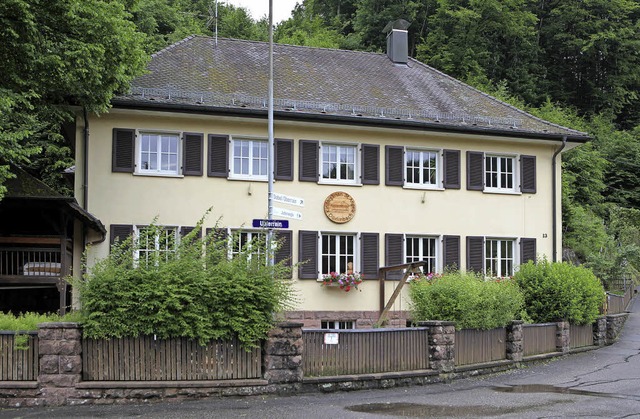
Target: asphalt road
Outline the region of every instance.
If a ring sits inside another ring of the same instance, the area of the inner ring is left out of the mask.
[[[451,383],[389,389],[330,393],[311,393],[287,397],[273,396],[234,398],[215,398],[182,402],[167,402],[119,406],[74,406],[54,408],[28,408],[0,410],[0,418],[246,418],[292,418],[298,419],[333,418],[446,417],[549,418],[640,418],[640,303],[634,301],[629,318],[619,339],[615,344],[597,350],[571,355],[525,368],[495,375],[457,380]]]

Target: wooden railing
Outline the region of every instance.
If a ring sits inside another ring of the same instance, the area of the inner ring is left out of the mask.
[[[569,332],[570,332],[570,347],[571,349],[589,346],[593,345],[593,324],[581,325],[577,325],[571,324]]]
[[[152,335],[134,338],[84,339],[82,344],[83,364],[83,380],[126,381],[158,381],[250,379],[262,377],[262,357],[260,348],[255,348],[248,351],[240,347],[238,340],[224,341],[213,341],[205,346],[200,346],[197,341],[184,338],[176,338],[164,340],[156,340]]]
[[[506,359],[506,328],[495,328],[497,329],[486,330],[464,329],[455,331],[455,365],[458,366],[502,360]]]
[[[15,349],[15,332],[0,331],[0,381],[33,381],[37,380],[39,371],[38,348],[38,341],[37,332],[26,332],[28,349]]]
[[[341,375],[423,370],[429,368],[428,333],[426,328],[407,328],[403,329],[338,330],[303,330],[303,369],[305,377],[330,376]]]
[[[523,325],[523,356],[530,356],[557,352],[556,341],[557,323],[541,323],[539,324],[527,324]]]

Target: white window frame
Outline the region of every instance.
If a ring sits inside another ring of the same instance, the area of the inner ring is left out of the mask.
[[[229,156],[229,179],[251,180],[262,181],[268,181],[268,162],[269,148],[268,140],[263,138],[241,136],[243,137],[231,137]],[[244,142],[249,142],[248,156],[236,156],[236,145]],[[236,159],[244,159],[248,160],[248,173],[235,173],[240,171]],[[256,161],[264,163],[264,174],[258,173],[254,173],[254,166]],[[263,155],[256,152],[260,149],[254,146],[258,144],[265,147],[265,154]]]
[[[352,320],[321,320],[321,329],[328,330],[351,330],[355,329],[356,322]]]
[[[417,261],[425,261],[424,244],[424,240],[433,240],[434,245],[434,255],[428,256],[428,259],[431,259],[432,263],[432,269],[427,272],[422,272],[426,274],[431,273],[437,273],[441,271],[441,253],[442,241],[441,236],[432,235],[410,234],[405,234],[404,238],[403,251],[404,259],[405,263],[409,263]],[[407,251],[410,240],[418,240],[418,246],[419,254],[410,256]]]
[[[513,276],[519,263],[518,256],[519,244],[519,240],[515,238],[501,237],[485,237],[483,248],[483,255],[486,273],[490,277],[508,277]],[[511,255],[508,254],[509,250],[503,247],[504,243],[509,243]],[[497,271],[493,269],[493,262],[495,261],[497,267]],[[490,249],[495,251],[495,255],[492,250],[490,253]],[[507,268],[510,263],[510,269]]]
[[[344,263],[343,267],[339,259],[335,265],[336,269],[335,272],[340,273],[347,273],[348,267],[348,262],[352,262],[352,269],[354,273],[360,273],[360,262],[359,258],[360,242],[360,237],[359,233],[324,231],[319,232],[318,255],[320,278],[324,275],[330,274],[331,270],[324,266],[325,256],[332,258],[347,258]],[[323,246],[324,238],[325,236],[338,240],[336,247],[336,253],[325,253]],[[353,238],[353,253],[350,255],[343,251],[339,238],[343,236]],[[351,256],[352,260],[347,259]]]
[[[183,137],[182,132],[150,130],[141,129],[136,131],[135,152],[136,169],[134,173],[142,175],[163,176],[182,176],[182,155]],[[157,144],[156,159],[157,169],[143,168],[143,155],[145,152],[143,149],[143,136],[155,136],[155,142],[162,143],[162,136],[168,136],[177,138],[176,152],[169,151],[168,153],[161,150],[162,144]],[[175,155],[176,161],[176,166],[175,170],[162,169],[162,154]]]
[[[161,232],[172,232],[173,236],[173,249],[165,248],[161,249],[161,243],[160,238],[157,234],[154,238],[153,248],[145,247],[143,248],[140,241],[141,235],[145,229],[149,227],[148,225],[134,225],[134,237],[136,245],[136,249],[134,253],[134,261],[137,267],[144,253],[144,258],[148,263],[152,254],[157,252],[165,254],[165,261],[168,255],[176,252],[176,247],[179,242],[179,227],[175,226],[158,226]]]
[[[483,164],[483,175],[484,191],[487,192],[512,193],[519,193],[519,160],[518,155],[494,153],[485,153]],[[488,163],[488,159],[496,159],[497,165],[495,172],[496,174],[496,186],[489,186],[489,182],[487,181],[489,170]],[[509,174],[511,175],[512,183],[512,187],[505,186],[503,185],[504,181],[503,176]],[[512,171],[508,172],[504,167],[507,159],[512,161]]]
[[[443,153],[442,149],[432,149],[424,148],[404,147],[403,165],[404,187],[414,189],[436,189],[438,190],[443,189],[443,177],[442,173],[443,161]],[[409,153],[421,153],[419,171],[420,171],[419,175],[421,178],[424,170],[422,154],[425,153],[434,153],[436,156],[436,165],[435,170],[436,178],[434,183],[412,182],[409,181],[408,173],[409,165]]]
[[[251,251],[251,241],[254,236],[262,235],[266,241],[266,231],[262,230],[246,229],[237,228],[239,229],[227,228],[228,238],[228,258],[230,259],[235,257],[239,254],[242,247],[246,246],[248,260],[251,260],[255,256],[259,257],[263,256],[266,264],[267,259],[267,254],[263,255],[259,252],[255,252]],[[234,240],[237,234],[240,241]],[[243,240],[243,235],[246,235],[246,239]]]
[[[338,184],[359,185],[361,182],[361,145],[354,143],[342,143],[336,142],[324,141],[320,142],[319,159],[319,183],[332,184]],[[336,154],[336,159],[338,162],[341,149],[353,149],[354,153],[353,156],[354,160],[353,163],[348,162],[347,164],[353,164],[353,179],[340,179],[340,170],[336,172],[337,177],[336,179],[326,178],[324,176],[324,169],[325,161],[324,156],[326,149],[337,147]]]

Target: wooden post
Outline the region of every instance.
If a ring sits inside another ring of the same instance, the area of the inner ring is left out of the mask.
[[[390,299],[381,311],[378,321],[376,322],[376,326],[381,326],[384,321],[387,314],[395,302],[410,275],[416,273],[420,273],[419,268],[427,265],[426,262],[415,262],[407,264],[399,265],[390,267],[380,268],[379,273],[381,284],[382,304],[384,301],[384,286],[383,275],[386,271],[402,269],[406,269],[405,274],[396,288]]]

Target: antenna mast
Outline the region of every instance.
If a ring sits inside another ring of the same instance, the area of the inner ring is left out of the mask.
[[[217,48],[218,40],[218,2],[219,1],[215,0],[215,7],[212,7],[212,5],[210,2],[209,9],[209,18],[207,22],[207,26],[214,24],[214,31],[215,45]]]

